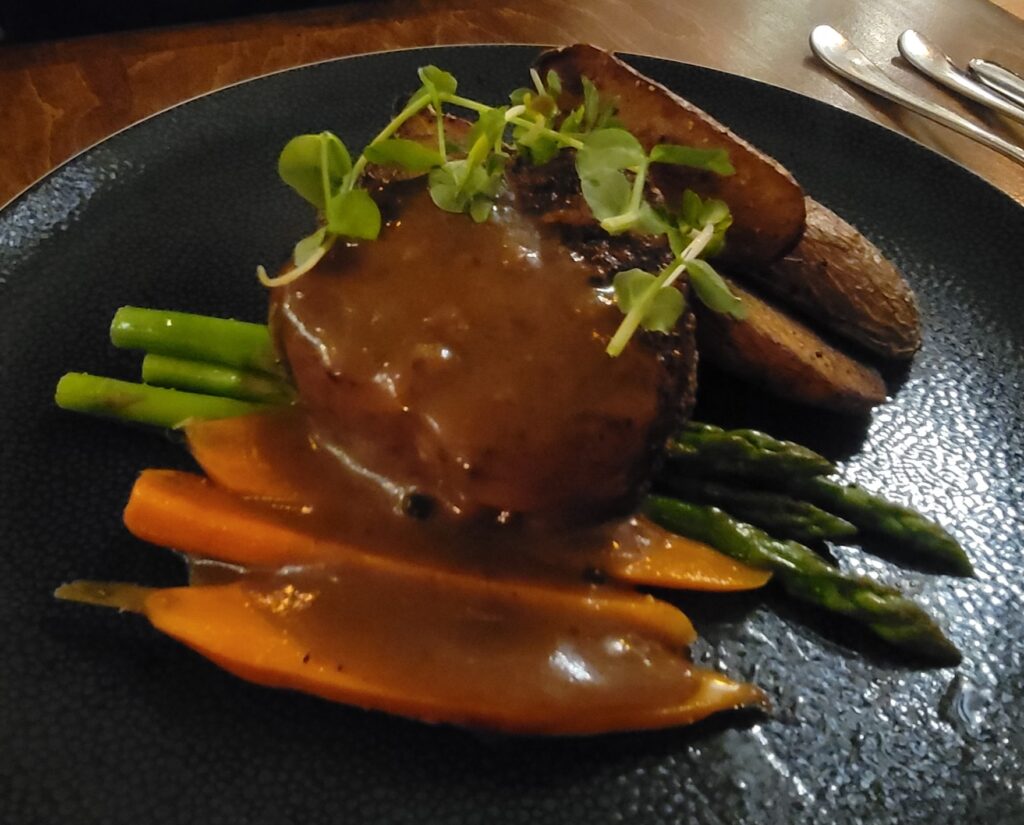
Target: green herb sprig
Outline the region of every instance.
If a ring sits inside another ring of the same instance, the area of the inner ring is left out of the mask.
[[[692,190],[685,190],[680,212],[674,216],[666,212],[656,214],[656,219],[663,222],[675,258],[656,275],[639,269],[632,269],[617,273],[612,282],[617,304],[625,316],[605,349],[610,356],[617,357],[638,329],[667,333],[674,327],[685,308],[683,294],[673,286],[685,272],[698,298],[713,311],[728,314],[737,319],[745,318],[746,310],[740,299],[732,294],[725,282],[709,263],[700,257],[720,247],[725,233],[732,220],[728,209],[723,202],[711,199],[703,201]]]
[[[487,221],[501,189],[510,153],[505,142],[510,129],[513,149],[536,164],[545,164],[566,148],[575,150],[575,165],[585,202],[606,233],[616,235],[628,232],[666,237],[676,257],[657,275],[634,269],[619,273],[613,281],[616,300],[625,317],[606,348],[609,355],[618,356],[637,329],[670,332],[685,308],[682,293],[672,286],[685,271],[698,298],[714,310],[742,318],[743,307],[704,257],[720,250],[732,218],[726,205],[718,200],[703,201],[688,189],[676,214],[651,203],[647,196],[649,167],[657,163],[686,166],[728,176],[734,172],[726,151],[659,143],[649,151],[616,120],[617,101],[604,99],[589,78],[582,78],[583,102],[566,113],[560,109],[561,78],[552,70],[543,78],[531,68],[532,88],[517,89],[510,96],[510,105],[496,107],[459,95],[456,77],[432,65],[418,70],[421,85],[402,109],[353,161],[344,143],[331,132],[297,136],[286,145],[279,159],[279,173],[284,181],[319,210],[321,227],[295,245],[292,269],[273,279],[259,266],[258,277],[267,287],[288,284],[315,267],[339,239],[374,240],[382,228],[380,210],[360,181],[369,162],[427,175],[428,194],[441,210],[468,214],[475,222]],[[452,106],[477,114],[463,148],[453,151],[445,132],[445,106]],[[408,120],[430,108],[436,122],[436,148],[395,136]]]

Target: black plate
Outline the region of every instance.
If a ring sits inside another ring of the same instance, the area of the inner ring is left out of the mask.
[[[863,446],[847,463],[849,474],[944,519],[963,538],[977,563],[977,581],[921,575],[844,549],[841,563],[900,583],[940,616],[967,657],[959,669],[921,670],[830,627],[827,621],[756,600],[702,600],[698,657],[758,682],[775,698],[775,715],[717,722],[689,730],[575,741],[498,740],[417,724],[244,684],[149,629],[141,620],[51,600],[54,586],[75,576],[177,584],[184,573],[173,556],[130,539],[118,519],[134,475],[145,466],[185,466],[181,449],[160,436],[58,412],[50,401],[55,380],[69,368],[131,377],[138,360],[108,346],[105,331],[114,308],[127,303],[262,318],[264,296],[252,278],[256,263],[281,260],[309,223],[309,212],[275,177],[275,153],[292,134],[332,127],[354,145],[366,140],[427,61],[451,68],[469,94],[495,100],[521,81],[535,48],[469,47],[381,54],[326,63],[249,82],[170,110],[87,151],[32,188],[0,215],[0,341],[2,348],[0,587],[0,821],[142,823],[501,822],[1012,822],[1024,815],[1024,633],[1020,512],[1024,420],[1024,210],[972,174],[896,134],[804,97],[727,74],[653,59],[635,62],[786,163],[810,192],[861,227],[903,268],[920,298],[927,340],[898,396],[875,414]],[[807,437],[838,451],[860,435],[855,424],[812,414],[801,419]]]

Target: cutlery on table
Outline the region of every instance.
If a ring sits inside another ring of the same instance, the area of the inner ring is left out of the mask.
[[[982,59],[975,58],[970,60],[968,66],[970,74],[975,77],[982,83],[1023,107],[1024,107],[1024,78],[1010,70],[996,63]]]
[[[901,55],[915,68],[934,81],[976,102],[986,105],[1000,113],[1024,123],[1024,108],[1015,104],[971,78],[954,64],[950,58],[928,39],[911,28],[901,34],[898,39],[898,47]]]
[[[866,89],[901,105],[921,115],[977,141],[1024,165],[1024,149],[946,108],[925,99],[892,80],[875,64],[840,33],[831,26],[821,24],[813,29],[810,36],[810,46],[815,55],[834,71]]]

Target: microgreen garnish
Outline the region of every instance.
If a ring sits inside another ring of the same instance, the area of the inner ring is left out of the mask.
[[[618,306],[627,316],[635,310],[634,317],[636,324],[649,331],[670,332],[684,310],[684,296],[678,289],[661,288],[672,272],[672,268],[665,269],[657,276],[636,268],[620,272],[614,277],[614,290]],[[665,276],[660,284],[658,280]]]
[[[512,138],[518,149],[536,165],[542,165],[553,159],[563,147],[557,134],[568,135],[572,133],[563,131],[556,134],[555,122],[559,112],[557,100],[561,92],[561,83],[557,73],[550,70],[543,81],[536,69],[531,69],[530,73],[534,84],[534,89],[520,88],[511,93],[512,115],[522,121],[513,127]]]
[[[417,141],[399,138],[392,138],[368,146],[364,152],[371,163],[400,167],[415,173],[428,172],[431,168],[444,164],[447,153],[443,154]]]
[[[457,82],[454,76],[442,70],[435,66],[429,65],[418,70],[418,74],[423,84],[423,90],[428,94],[435,113],[438,145],[438,154],[442,157],[446,157],[446,145],[445,138],[444,117],[441,94],[454,94],[457,89]]]
[[[716,241],[721,245],[721,238],[731,221],[731,214],[722,201],[712,200],[703,201],[689,189],[685,191],[679,215],[661,217],[667,227],[675,258],[657,275],[634,269],[618,273],[612,281],[617,304],[625,316],[606,348],[606,352],[613,357],[618,356],[638,329],[661,332],[670,331],[681,316],[685,306],[683,294],[673,286],[682,274],[686,273],[697,297],[713,311],[729,314],[738,319],[745,317],[746,310],[740,299],[733,295],[724,281],[707,261],[700,259]]]
[[[292,268],[277,278],[270,278],[262,266],[256,271],[261,282],[269,287],[290,283],[314,267],[340,237],[371,241],[380,234],[380,212],[369,193],[358,185],[368,163],[395,166],[414,173],[428,173],[428,187],[433,201],[444,210],[469,214],[477,223],[488,219],[501,186],[507,154],[504,147],[505,132],[511,124],[518,150],[531,154],[535,162],[548,160],[563,147],[581,148],[582,143],[570,133],[552,128],[558,112],[556,100],[562,89],[557,74],[549,71],[546,84],[534,73],[536,91],[527,91],[513,107],[493,107],[458,95],[456,77],[434,66],[425,66],[418,73],[422,84],[406,105],[369,144],[354,162],[343,142],[330,132],[297,136],[286,145],[279,159],[279,174],[286,183],[319,210],[324,225],[295,245]],[[469,134],[465,157],[451,157],[452,149],[445,136],[444,105],[452,105],[477,113],[477,119]],[[433,109],[437,133],[437,150],[394,136],[407,120],[429,107]]]
[[[722,278],[707,261],[700,259],[694,259],[686,262],[686,267],[690,283],[699,299],[710,309],[721,314],[728,314],[739,321],[746,317],[746,308],[742,301],[729,290],[728,286]]]
[[[576,153],[576,167],[584,197],[593,213],[599,220],[603,229],[613,235],[634,230],[643,234],[668,234],[670,227],[643,197],[649,166],[653,163],[682,165],[728,175],[734,172],[725,150],[704,150],[670,144],[658,144],[648,153],[631,133],[621,128],[609,127],[589,133],[583,139],[583,147]],[[632,175],[632,182],[627,178],[626,171]]]
[[[281,178],[301,196],[315,206],[321,214],[325,225],[298,243],[293,254],[293,268],[280,276],[271,279],[261,265],[257,270],[258,279],[268,287],[284,285],[293,281],[314,267],[331,248],[339,236],[361,239],[375,239],[380,232],[381,218],[377,205],[365,190],[355,188],[354,167],[349,153],[343,142],[329,131],[313,135],[301,135],[289,141],[279,157],[278,170]]]
[[[721,149],[703,149],[686,146],[670,144],[658,144],[652,148],[649,156],[650,162],[686,166],[711,171],[724,176],[732,175],[735,171],[729,159],[727,150]]]
[[[597,87],[585,75],[581,79],[584,96],[584,102],[580,113],[583,133],[605,128],[613,128],[620,125],[615,117],[617,110],[617,101],[613,99],[602,98]]]
[[[273,279],[259,266],[258,277],[268,287],[289,283],[314,267],[339,239],[374,240],[382,228],[380,210],[367,190],[359,185],[368,163],[400,168],[414,174],[426,174],[430,197],[441,210],[468,214],[477,223],[487,220],[502,186],[509,153],[505,143],[509,130],[514,150],[537,165],[547,163],[566,147],[575,150],[575,165],[585,202],[606,233],[615,235],[627,232],[666,237],[675,257],[657,276],[637,269],[620,272],[613,281],[616,300],[625,317],[606,349],[610,355],[618,355],[637,329],[669,332],[684,310],[683,294],[672,286],[685,271],[698,298],[713,310],[741,318],[744,307],[710,265],[700,258],[717,253],[732,219],[727,206],[719,200],[704,200],[687,189],[675,214],[647,198],[649,168],[653,164],[680,165],[723,175],[734,174],[726,151],[658,143],[649,151],[616,120],[617,100],[604,98],[588,78],[582,77],[583,102],[567,112],[559,107],[564,92],[558,74],[550,70],[545,77],[531,69],[532,88],[517,89],[510,96],[511,105],[496,107],[459,95],[456,77],[434,66],[419,69],[420,86],[405,106],[353,161],[343,142],[330,132],[297,136],[284,147],[278,162],[280,177],[320,212],[321,227],[295,244],[292,269]],[[436,125],[436,148],[396,136],[404,123],[425,110],[432,112]],[[462,146],[452,146],[445,129],[445,106],[455,106],[477,115]]]

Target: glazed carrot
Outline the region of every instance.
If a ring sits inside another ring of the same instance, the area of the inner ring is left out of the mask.
[[[671,533],[643,517],[636,517],[627,522],[629,529],[620,530],[611,548],[599,566],[610,577],[618,581],[644,585],[707,591],[737,591],[760,588],[771,578],[771,572],[754,568],[733,559],[700,542]]]
[[[186,426],[185,433],[191,453],[207,475],[223,488],[242,495],[300,504],[310,493],[301,476],[296,478],[289,477],[289,469],[294,465],[322,460],[313,452],[304,426],[297,426],[296,417],[302,414],[293,409],[276,412],[214,420],[194,421]],[[289,457],[288,461],[278,460],[283,454]]]
[[[219,488],[200,476],[171,470],[146,470],[137,479],[124,515],[126,526],[137,538],[199,556],[255,568],[274,568],[292,565],[328,565],[333,572],[368,574],[367,570],[403,577],[413,577],[425,583],[447,582],[451,588],[472,588],[474,592],[491,593],[496,600],[510,596],[525,603],[556,603],[598,605],[602,610],[627,614],[679,647],[693,642],[697,637],[686,615],[664,602],[630,590],[554,584],[521,583],[443,568],[435,563],[415,563],[401,559],[367,553],[344,543],[305,534],[285,520],[281,512],[257,503],[249,502]]]
[[[596,602],[591,608],[553,604],[522,604],[513,590],[496,602],[493,594],[389,576],[380,578],[370,573],[341,578],[336,592],[313,591],[285,578],[211,586],[157,590],[128,585],[76,582],[57,591],[59,597],[141,612],[158,628],[239,677],[262,685],[299,690],[335,701],[420,719],[516,733],[574,735],[675,726],[691,723],[721,710],[764,703],[763,694],[754,687],[693,666],[625,614],[610,612]],[[621,660],[601,653],[612,639],[642,645],[642,655]],[[559,641],[582,617],[585,621],[569,646]],[[379,609],[381,586],[390,594],[386,610]],[[588,664],[600,675],[588,679]],[[559,655],[565,659],[565,668],[558,670]]]
[[[321,562],[331,557],[333,549],[326,543],[303,535],[286,522],[291,513],[271,509],[256,502],[250,502],[220,488],[201,476],[172,470],[145,470],[136,481],[124,513],[125,525],[133,535],[148,542],[223,561],[257,567]]]
[[[309,486],[308,479],[320,477],[325,456],[312,449],[302,427],[294,427],[295,410],[282,413],[261,414],[192,423],[186,429],[190,449],[202,468],[219,485],[238,494],[297,504],[311,504],[318,492]],[[771,578],[771,573],[753,568],[716,551],[708,545],[673,534],[641,517],[624,522],[606,549],[598,550],[589,563],[614,580],[635,584],[707,591],[739,591],[761,587]],[[286,474],[304,466],[310,471],[293,477]],[[274,460],[279,455],[288,455],[288,461]]]

